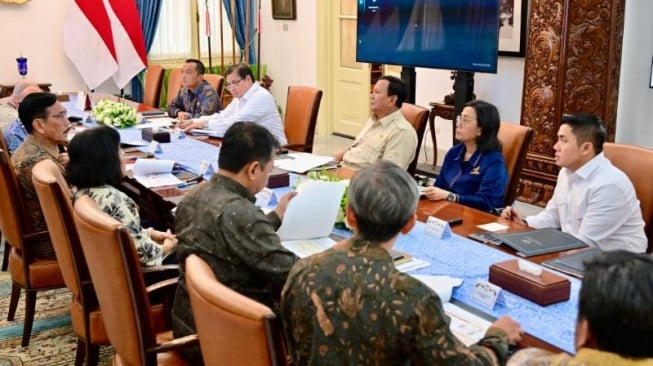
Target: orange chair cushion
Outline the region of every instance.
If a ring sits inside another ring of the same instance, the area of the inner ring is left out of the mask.
[[[109,338],[108,338],[101,311],[99,310],[90,311],[89,317],[91,338],[91,344],[102,345],[110,344]],[[85,339],[84,332],[84,313],[81,305],[75,298],[71,306],[71,318],[73,330],[80,338]],[[161,304],[152,305],[152,317],[154,328],[156,332],[162,332],[170,328],[166,323],[164,308]]]
[[[64,283],[62,275],[58,264],[55,259],[38,259],[30,264],[30,272],[29,270],[31,288],[38,288],[61,287]],[[24,287],[27,286],[24,270],[24,262],[22,256],[18,255],[15,249],[12,248],[9,260],[9,265],[12,281]]]

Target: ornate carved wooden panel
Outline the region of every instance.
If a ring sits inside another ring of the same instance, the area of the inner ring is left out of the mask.
[[[521,123],[534,128],[535,134],[529,150],[520,188],[520,199],[544,206],[550,198],[557,178],[558,168],[554,163],[553,150],[562,114],[580,112],[593,113],[605,120],[609,142],[614,140],[618,93],[619,76],[625,7],[625,0],[530,0],[528,42],[525,65]]]

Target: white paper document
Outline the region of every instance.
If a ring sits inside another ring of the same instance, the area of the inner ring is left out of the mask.
[[[287,240],[296,240],[328,237],[334,226],[342,197],[346,187],[345,183],[339,182],[313,181],[309,181],[300,185],[297,189],[297,195],[291,199],[285,212],[281,227],[279,228],[278,233],[282,241]]]
[[[288,171],[298,173],[304,173],[310,170],[332,162],[335,159],[331,156],[322,156],[309,153],[289,153],[281,158],[277,158],[274,163],[275,167]]]
[[[148,188],[167,186],[177,186],[184,183],[171,173],[161,173],[159,174],[135,175],[135,179],[144,186]]]
[[[223,138],[226,131],[211,130],[203,129],[192,129],[188,131],[188,132],[195,135],[200,135],[212,137],[217,138]]]
[[[299,257],[304,258],[314,254],[319,253],[333,246],[336,242],[332,239],[328,237],[323,238],[314,239],[298,240],[290,240],[282,241],[282,245],[289,250]]]
[[[437,293],[443,303],[449,301],[454,287],[461,286],[463,279],[446,276],[417,275],[416,275],[411,275],[429,287]]]
[[[495,222],[491,223],[479,225],[476,226],[484,230],[492,232],[496,232],[506,230],[509,228],[508,226]]]
[[[176,119],[168,117],[158,117],[156,118],[148,118],[146,123],[139,124],[134,126],[135,129],[156,128],[167,127],[173,124],[174,123],[176,123]]]
[[[470,346],[483,338],[487,330],[490,326],[491,322],[461,308],[449,302],[443,303],[445,313],[450,317],[450,329],[455,336],[466,346]]]
[[[135,179],[146,187],[150,188],[157,187],[182,184],[183,182],[176,177],[172,172],[175,162],[172,160],[144,159],[137,159],[131,168]]]
[[[175,161],[173,160],[147,159],[137,159],[134,164],[132,169],[135,175],[143,175],[165,173],[171,173],[173,169]]]

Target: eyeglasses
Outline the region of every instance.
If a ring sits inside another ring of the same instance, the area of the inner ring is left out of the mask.
[[[242,77],[241,79],[230,82],[227,83],[226,87],[228,88],[232,88],[237,86],[240,82],[244,80]]]
[[[469,116],[465,116],[459,115],[456,118],[456,124],[459,124],[463,126],[467,126],[471,124],[471,123],[475,121],[475,119]]]
[[[67,111],[62,111],[62,112],[48,116],[40,117],[46,119],[51,118],[60,119],[58,120],[66,119],[67,115]]]

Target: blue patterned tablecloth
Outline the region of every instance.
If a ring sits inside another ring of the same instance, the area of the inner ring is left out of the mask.
[[[505,290],[501,291],[494,308],[490,309],[472,299],[475,282],[479,279],[488,280],[490,266],[494,263],[517,258],[511,255],[454,234],[445,239],[436,239],[424,233],[425,224],[420,221],[408,235],[400,235],[395,245],[396,249],[407,252],[418,258],[428,261],[430,266],[409,272],[413,274],[442,275],[463,278],[463,284],[453,290],[452,298],[493,317],[508,315],[517,320],[526,332],[569,353],[575,353],[574,338],[580,283],[579,279],[571,278],[571,293],[568,301],[546,306],[541,306]]]
[[[429,262],[430,266],[408,272],[410,274],[445,275],[464,279],[462,285],[454,289],[452,298],[494,318],[508,315],[517,320],[526,332],[569,353],[575,353],[574,338],[580,283],[578,279],[561,275],[570,279],[571,283],[570,300],[546,306],[539,305],[507,291],[501,291],[493,309],[488,308],[472,299],[475,284],[478,279],[489,280],[489,266],[495,263],[512,259],[520,258],[454,234],[444,239],[437,239],[425,233],[425,224],[419,221],[408,235],[400,235],[394,248],[409,253],[415,257]],[[350,231],[334,229],[333,234],[343,237],[352,236]],[[289,186],[274,189],[276,195],[280,196],[291,190]],[[291,173],[291,186],[295,186],[297,177]]]
[[[182,134],[181,138],[175,138],[172,136],[170,143],[163,143],[159,144],[162,151],[154,154],[157,159],[173,160],[198,174],[201,161],[206,161],[213,165],[214,169],[217,169],[217,160],[219,152],[219,148],[209,144],[192,138],[188,138]],[[134,128],[126,128],[124,129],[118,129],[122,142],[138,141],[141,140],[141,130]],[[61,103],[66,107],[69,116],[79,116],[86,119],[88,112],[77,110],[75,106],[76,102],[76,95],[71,93],[69,101]],[[83,124],[88,127],[96,126],[96,124],[87,121]],[[210,175],[206,175],[204,179],[210,179]],[[147,147],[140,149],[146,151]]]
[[[544,307],[506,291],[501,292],[493,309],[489,309],[472,299],[475,281],[479,279],[488,280],[490,264],[516,258],[516,257],[454,234],[445,239],[436,239],[424,233],[425,223],[418,222],[414,229],[408,235],[400,235],[395,245],[396,249],[412,254],[414,257],[428,261],[430,266],[409,272],[413,274],[442,275],[463,278],[463,284],[453,290],[452,298],[495,318],[505,315],[509,315],[518,321],[526,332],[569,353],[574,353],[574,334],[577,312],[580,281],[574,278],[569,278],[571,282],[570,300]],[[197,173],[202,161],[207,161],[217,167],[218,147],[190,138],[172,139],[171,143],[160,143],[162,152],[156,154],[156,158],[174,160]],[[141,139],[141,131],[133,128],[119,130],[122,141],[132,141]],[[279,197],[296,185],[297,176],[291,173],[291,187],[275,188],[275,194]],[[65,103],[70,115],[83,115],[83,112],[74,110],[74,95],[70,102]],[[334,230],[334,234],[346,237],[352,234],[342,230]]]

